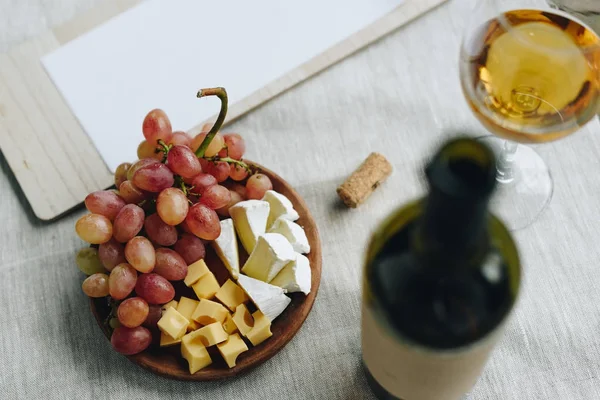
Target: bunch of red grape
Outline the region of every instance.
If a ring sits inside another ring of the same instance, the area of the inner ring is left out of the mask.
[[[203,132],[192,138],[182,131],[173,132],[170,121],[164,111],[157,109],[148,113],[143,122],[142,129],[145,139],[138,147],[138,162],[120,164],[115,173],[116,190],[99,191],[87,195],[85,204],[90,213],[78,219],[75,229],[79,237],[93,246],[82,249],[77,256],[77,265],[88,276],[82,286],[84,293],[95,298],[109,296],[115,310],[109,324],[114,330],[110,341],[117,351],[124,354],[135,354],[147,348],[152,341],[151,329],[155,327],[162,314],[161,306],[174,298],[175,290],[170,281],[184,280],[188,266],[205,256],[205,243],[219,237],[221,229],[219,216],[227,217],[229,207],[245,199],[259,199],[273,186],[267,176],[253,171],[242,159],[245,151],[245,142],[239,134],[214,134],[214,128],[203,127]],[[204,152],[199,159],[197,152],[208,136]]]

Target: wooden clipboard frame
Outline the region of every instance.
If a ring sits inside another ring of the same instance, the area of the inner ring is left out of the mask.
[[[138,4],[141,0],[111,0],[70,21],[16,47],[9,52],[0,56],[0,148],[38,219],[48,221],[58,217],[80,204],[88,193],[110,187],[113,183],[113,177],[92,142],[75,117],[41,64],[40,58],[115,16]],[[447,0],[406,0],[403,4],[384,17],[238,102],[230,106],[226,122],[230,122],[258,106],[397,29]],[[195,135],[205,121],[200,121],[188,132]]]

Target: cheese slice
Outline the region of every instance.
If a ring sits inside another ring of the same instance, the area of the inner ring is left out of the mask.
[[[228,279],[223,286],[219,289],[215,295],[215,297],[232,311],[235,311],[236,307],[240,304],[247,302],[249,299],[245,292],[236,284],[230,279]]]
[[[252,252],[256,244],[258,237],[266,232],[267,222],[270,210],[270,206],[268,202],[259,200],[249,200],[240,202],[229,208],[229,212],[233,220],[234,225],[243,246],[249,255]]]
[[[244,352],[248,350],[248,348],[246,344],[237,333],[236,334],[230,335],[227,341],[217,344],[217,347],[223,358],[226,362],[229,368],[233,368],[236,364],[236,360],[239,355]]]
[[[239,258],[237,238],[232,219],[230,218],[221,221],[221,232],[219,237],[212,242],[212,244],[217,254],[233,278],[237,279],[240,267],[239,262]]]
[[[253,251],[244,265],[242,272],[251,277],[266,282],[270,282],[281,270],[287,264],[295,259],[295,254],[292,246],[284,236],[278,233],[267,233],[260,236]]]
[[[189,287],[195,283],[201,278],[205,275],[209,273],[210,271],[203,259],[201,259],[188,266],[188,271],[184,280],[185,285]]]
[[[281,287],[289,293],[296,292],[301,292],[305,294],[310,293],[311,287],[311,270],[308,258],[302,254],[296,253],[296,260],[287,264],[270,283],[273,285]]]
[[[286,237],[296,252],[305,254],[310,252],[310,246],[304,229],[299,225],[293,222],[280,217],[275,222],[269,230],[268,233],[278,233]]]
[[[190,374],[193,374],[199,370],[211,364],[212,360],[206,348],[203,344],[200,338],[194,337],[191,333],[183,337],[181,341],[181,356],[188,361]]]
[[[253,327],[254,323],[252,316],[244,304],[239,304],[236,310],[232,317],[233,322],[241,334],[245,336]]]
[[[252,329],[247,333],[246,337],[254,346],[258,345],[268,338],[272,336],[271,327],[271,322],[261,311],[257,311],[252,314],[254,321],[254,325]]]
[[[195,330],[199,328],[199,324],[192,319],[192,315],[199,303],[199,301],[183,296],[180,299],[176,309],[182,316],[189,320],[189,325],[188,323],[187,331],[191,331]]]
[[[158,322],[157,324],[159,329],[164,333],[170,336],[171,338],[176,340],[181,338],[185,333],[189,324],[189,320],[183,316],[173,307],[169,307]]]
[[[244,275],[240,274],[238,281],[239,286],[245,291],[256,306],[271,322],[284,311],[291,301],[292,300],[283,293],[285,293],[284,289]]]
[[[270,211],[267,223],[267,228],[271,227],[274,222],[279,218],[283,218],[287,220],[294,221],[299,220],[299,215],[288,198],[281,194],[277,192],[272,190],[268,190],[265,194],[262,200],[267,201],[270,205]]]
[[[223,327],[226,332],[231,335],[237,332],[238,330],[237,326],[233,320],[232,315],[229,313],[226,317],[224,324],[223,322]]]

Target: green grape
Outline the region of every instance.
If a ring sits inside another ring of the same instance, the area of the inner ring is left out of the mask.
[[[100,261],[98,255],[98,251],[96,248],[86,247],[81,249],[80,249],[76,256],[76,262],[78,267],[81,271],[87,275],[91,275],[97,273],[107,273],[104,267]]]
[[[122,325],[118,319],[119,318],[111,318],[109,321],[109,325],[112,329],[116,329],[118,327]]]

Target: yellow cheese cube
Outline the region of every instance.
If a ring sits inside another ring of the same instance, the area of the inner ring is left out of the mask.
[[[210,272],[206,264],[202,258],[194,263],[189,265],[187,274],[184,280],[185,285],[189,287],[198,281],[201,277]]]
[[[193,314],[192,315],[192,319],[198,322],[203,325],[208,325],[215,322],[224,323],[228,312],[226,308],[222,305],[216,302],[209,300],[205,299],[201,299]]]
[[[254,322],[252,316],[244,304],[241,304],[236,307],[236,310],[232,318],[233,321],[236,326],[241,334],[245,336],[251,330],[254,325]]]
[[[166,334],[163,332],[161,332],[160,337],[160,347],[166,347],[175,345],[180,343],[182,339],[174,339],[170,336]]]
[[[203,368],[211,364],[212,360],[206,348],[200,340],[196,340],[188,334],[183,337],[181,343],[181,356],[188,361],[190,374],[193,374]]]
[[[190,332],[194,331],[198,329],[203,326],[201,324],[197,322],[192,319],[191,319],[187,329],[188,332]]]
[[[191,338],[188,340],[200,340],[205,347],[209,347],[227,340],[229,336],[225,331],[221,323],[215,322],[199,329],[184,336],[188,336]]]
[[[183,316],[173,307],[169,307],[158,322],[158,326],[160,330],[174,339],[178,339],[182,337],[185,333],[189,324],[189,320]]]
[[[252,316],[254,319],[254,325],[252,329],[245,335],[255,347],[268,338],[272,336],[272,333],[270,329],[271,325],[271,321],[263,315],[261,311],[257,311],[252,314]]]
[[[162,311],[164,311],[168,310],[169,307],[173,307],[173,308],[177,309],[178,305],[178,301],[174,300],[171,301],[165,304],[161,307]]]
[[[223,322],[223,327],[226,332],[231,335],[232,334],[238,331],[238,329],[232,318],[232,316],[229,312],[226,317],[224,324]]]
[[[197,326],[197,323],[192,319],[192,315],[199,303],[199,301],[182,296],[179,301],[179,303],[177,307],[177,311],[187,319],[190,321],[187,330],[194,330],[192,326]]]
[[[209,272],[201,277],[197,282],[192,285],[194,291],[199,299],[212,299],[220,288],[220,287],[213,273]]]
[[[219,351],[226,362],[229,368],[233,368],[236,364],[236,360],[239,355],[243,352],[249,350],[246,344],[240,337],[238,333],[231,335],[226,341],[221,343],[217,345]]]
[[[223,286],[219,289],[215,295],[215,297],[232,311],[235,311],[236,307],[240,304],[247,302],[249,299],[248,295],[236,284],[230,279],[228,279]]]

